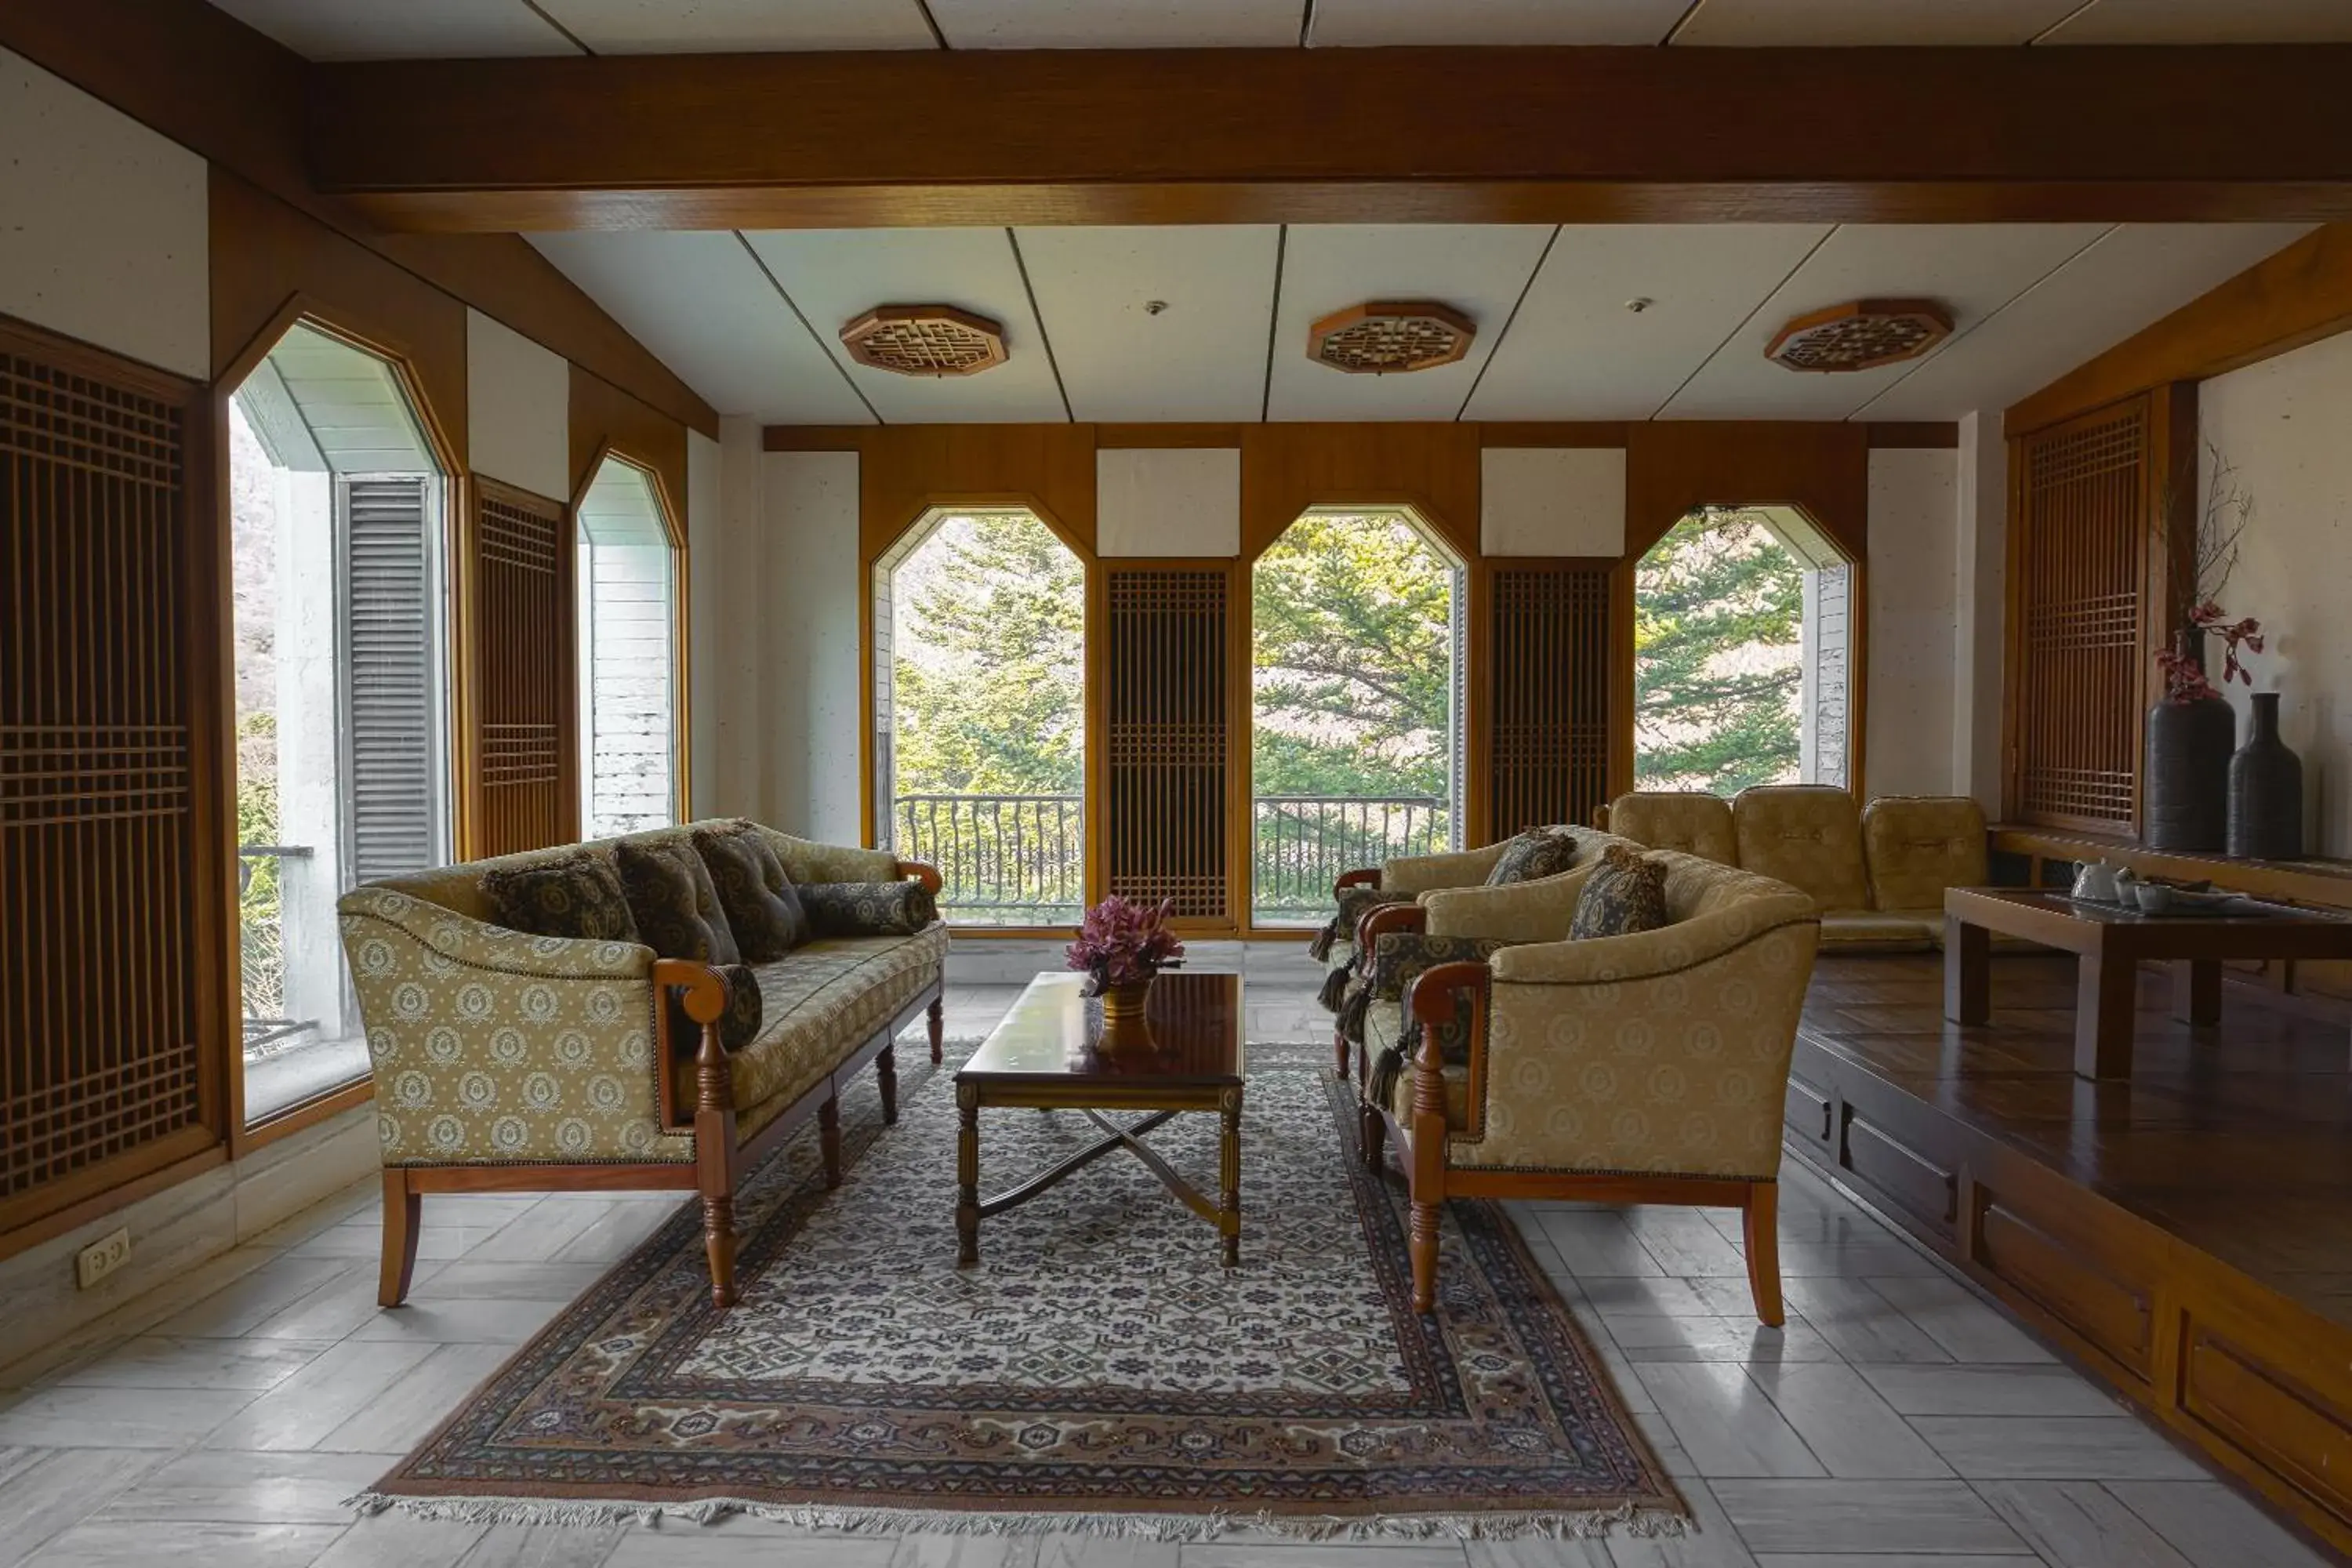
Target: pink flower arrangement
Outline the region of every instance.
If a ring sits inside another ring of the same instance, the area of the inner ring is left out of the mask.
[[[1086,911],[1077,938],[1066,950],[1067,968],[1091,975],[1090,994],[1098,994],[1112,986],[1149,981],[1160,969],[1180,967],[1184,946],[1166,925],[1172,911],[1172,900],[1150,906],[1114,895]]]
[[[2209,599],[2195,605],[2189,613],[2190,621],[2201,631],[2223,639],[2224,659],[2221,685],[2239,679],[2252,688],[2252,676],[2241,658],[2241,649],[2249,654],[2262,654],[2265,644],[2259,621],[2250,616],[2230,623],[2216,603]],[[2174,648],[2159,651],[2155,658],[2166,679],[2166,700],[2183,704],[2220,695],[2198,659]]]

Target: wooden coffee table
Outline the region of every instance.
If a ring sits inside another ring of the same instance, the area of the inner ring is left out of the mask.
[[[955,1078],[961,1122],[958,1153],[958,1266],[977,1264],[979,1221],[1034,1197],[1111,1151],[1125,1148],[1150,1168],[1179,1200],[1222,1234],[1225,1267],[1240,1262],[1240,1122],[1244,1083],[1243,988],[1238,975],[1167,973],[1153,981],[1143,1029],[1105,1038],[1099,1011],[1084,998],[1085,975],[1049,972],[1037,976]],[[1079,1110],[1106,1131],[1107,1137],[995,1197],[979,1195],[980,1111],[991,1106]],[[1222,1119],[1219,1197],[1214,1203],[1183,1180],[1163,1158],[1141,1142],[1143,1135],[1182,1111],[1215,1111]],[[1109,1112],[1149,1112],[1121,1126]]]
[[[2310,960],[2352,959],[2352,919],[2252,901],[2244,912],[2150,916],[2037,889],[1952,889],[1946,892],[1945,1016],[1961,1024],[1986,1024],[1990,1016],[1990,936],[1996,931],[2078,954],[2074,1071],[2085,1079],[2127,1079],[2132,1068],[2137,967],[2141,961],[2169,962],[2174,966],[2173,1016],[2194,1025],[2220,1022],[2223,961],[2237,959]]]

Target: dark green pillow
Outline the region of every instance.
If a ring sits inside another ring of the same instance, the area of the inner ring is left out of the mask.
[[[817,937],[910,936],[918,933],[938,920],[935,901],[929,890],[918,881],[814,883],[803,885],[795,889]]]
[[[697,830],[692,842],[713,884],[744,962],[758,964],[780,959],[811,937],[811,924],[794,889],[774,850],[754,827],[726,830]]]
[[[500,925],[528,934],[563,938],[637,942],[641,938],[615,869],[599,856],[584,851],[554,863],[485,872],[481,885]]]
[[[715,965],[740,963],[741,955],[702,859],[690,844],[685,842],[640,844],[623,839],[614,845],[614,862],[629,910],[643,941],[660,957],[698,961]]]
[[[1568,935],[1572,939],[1626,935],[1662,928],[1670,923],[1664,894],[1666,864],[1621,845],[1611,847],[1582,886]]]
[[[1578,844],[1573,834],[1563,829],[1529,829],[1512,837],[1486,878],[1486,886],[1499,886],[1531,880],[1560,873],[1574,868]]]
[[[727,1004],[717,1024],[721,1047],[730,1053],[741,1050],[758,1037],[763,1020],[763,1001],[755,973],[748,964],[738,963],[715,966],[726,985]],[[686,1012],[681,994],[672,991],[667,999],[672,1042],[689,1057],[698,1047],[698,1026]]]

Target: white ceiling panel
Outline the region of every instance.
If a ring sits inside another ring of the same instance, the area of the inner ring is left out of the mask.
[[[1067,417],[1043,335],[1032,310],[1009,235],[1000,227],[756,232],[745,235],[886,423],[1059,421]],[[1006,363],[970,377],[910,377],[851,363],[837,339],[841,327],[878,304],[945,303],[1002,322],[1009,358]]]
[[[1255,420],[1261,409],[1279,230],[1271,226],[1022,229],[1019,237],[1035,296],[1076,420],[1118,422]],[[1156,300],[1167,308],[1155,314],[1146,307]]]
[[[1547,226],[1301,226],[1288,229],[1273,351],[1268,418],[1276,420],[1428,420],[1454,418],[1554,231]],[[1435,300],[1468,315],[1477,329],[1465,359],[1450,365],[1397,375],[1354,374],[1333,370],[1307,357],[1308,332],[1313,321],[1346,307],[1369,301]]]
[[[2054,29],[2042,42],[2070,44],[2151,44],[2174,45],[2236,43],[2352,42],[2352,0],[2097,0]]]
[[[474,58],[578,54],[578,48],[519,0],[215,0],[217,6],[309,58],[320,61],[410,58]]]
[[[915,0],[540,0],[546,12],[598,54],[911,49],[930,49],[938,47]]]
[[[1645,419],[1653,415],[1831,230],[1827,225],[1759,225],[1739,226],[1566,226],[1482,379],[1466,416],[1480,420]],[[1637,299],[1650,302],[1638,312],[1627,307]]]
[[[733,232],[630,231],[563,233],[529,237],[531,243],[703,397],[720,412],[788,424],[866,424],[873,421],[825,353],[805,331]]]
[[[2113,230],[1960,340],[1954,341],[1858,412],[1869,419],[1950,419],[1974,410],[2002,409],[2308,232],[2308,225],[2126,225]]]
[[[2025,44],[2081,4],[2081,0],[1702,0],[1674,37],[1675,44],[1696,46],[1974,46]],[[2210,0],[2216,5],[2234,4],[2234,0]]]
[[[1926,298],[1940,301],[1953,315],[1957,340],[2105,232],[2100,225],[1848,226],[1834,232],[1664,407],[1662,418],[1843,419],[1917,366],[1918,361],[1852,374],[1792,372],[1763,357],[1769,342],[1791,317],[1861,298]]]
[[[1688,8],[1689,0],[1452,0],[1439,5],[1429,0],[1317,0],[1309,42],[1316,47],[1568,45],[1647,46],[1662,42]]]
[[[1278,47],[1297,46],[1302,16],[1300,0],[929,0],[929,8],[950,48],[1169,48],[1229,47]]]

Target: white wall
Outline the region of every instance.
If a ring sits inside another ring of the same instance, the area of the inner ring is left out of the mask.
[[[1097,554],[1106,557],[1167,556],[1231,557],[1239,554],[1241,469],[1239,448],[1138,448],[1097,451]]]
[[[13,53],[0,49],[0,312],[199,381],[210,379],[207,172],[205,161]]]
[[[473,470],[547,499],[568,504],[572,499],[569,441],[570,367],[565,359],[470,307],[467,311],[468,458]]]
[[[2267,650],[2252,660],[2257,689],[2279,691],[2283,739],[2304,757],[2307,854],[2352,857],[2352,333],[2345,333],[2201,384],[2199,402],[2203,437],[2237,470],[2232,482],[2254,502],[2236,569],[2218,600],[2232,617],[2252,616],[2263,623]],[[2228,689],[2245,734],[2246,687]],[[2212,463],[2209,450],[2200,475],[2200,498]]]
[[[1943,795],[1952,788],[1958,454],[1951,448],[1873,449],[1869,461],[1865,750],[1864,787],[1867,795]]]
[[[1622,552],[1625,534],[1627,453],[1622,448],[1550,449],[1493,448],[1482,452],[1480,549],[1485,555],[1543,557],[1615,556]]]
[[[771,823],[793,832],[832,842],[862,843],[859,751],[863,723],[859,683],[858,455],[846,452],[768,453],[762,464],[769,584],[763,613],[772,637],[765,665],[772,777]]]

